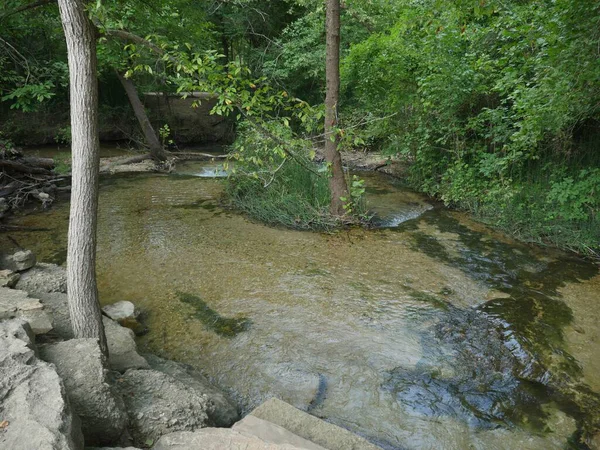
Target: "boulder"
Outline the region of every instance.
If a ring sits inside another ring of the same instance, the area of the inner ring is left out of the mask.
[[[40,355],[42,359],[55,365],[57,371],[64,383],[68,397],[73,409],[80,419],[86,444],[95,445],[111,444],[119,441],[127,426],[127,417],[123,401],[108,384],[104,367],[104,358],[96,339],[75,339],[51,344],[40,347]]]
[[[67,293],[66,271],[63,267],[52,264],[39,263],[34,267],[27,271],[21,274],[21,277],[17,285],[18,289],[26,291],[32,295],[38,296],[43,293],[52,293],[56,292]]]
[[[130,420],[129,430],[133,439],[133,445],[145,446],[166,434],[177,431],[193,431],[207,426],[209,420],[207,413],[210,403],[207,396],[200,394],[194,389],[166,374],[153,370],[128,370],[115,384],[123,397]]]
[[[229,398],[220,390],[211,384],[207,378],[197,370],[188,365],[163,359],[157,356],[150,354],[144,355],[151,368],[171,376],[202,395],[206,395],[210,402],[207,411],[209,419],[209,425],[217,427],[229,427],[239,419],[239,415],[237,409]]]
[[[208,428],[194,432],[177,432],[166,435],[160,438],[153,448],[153,450],[255,450],[304,450],[304,447],[299,447],[289,444],[279,444],[269,443],[255,436],[240,433],[230,429],[218,428]]]
[[[16,272],[23,271],[28,269],[34,266],[36,262],[36,258],[34,253],[29,250],[20,250],[11,255],[5,255],[0,258],[0,268],[7,269]]]
[[[48,332],[53,329],[51,317],[44,309],[44,305],[37,299],[28,297],[27,292],[11,289],[4,287],[0,287],[0,319],[6,319],[21,318],[28,322],[35,334],[43,334]]]
[[[137,347],[135,341],[135,335],[132,330],[121,326],[106,316],[102,316],[105,329],[109,351],[109,365],[111,369],[121,372],[125,372],[129,369],[145,369],[149,368],[147,361],[137,353]]]
[[[57,292],[45,293],[39,292],[35,295],[41,302],[52,317],[53,330],[55,334],[64,339],[71,339],[73,336],[73,331],[70,319],[70,317],[67,294]]]
[[[102,310],[104,314],[113,320],[119,322],[125,320],[136,320],[139,314],[136,309],[134,304],[128,301],[120,301],[113,304],[104,306]]]
[[[14,272],[10,270],[0,270],[0,287],[14,288],[20,278],[20,274]]]
[[[138,319],[140,317],[140,313],[136,308],[134,304],[128,301],[120,301],[113,304],[104,306],[102,310],[104,314],[124,327],[129,328],[137,335],[147,334],[148,330]]]
[[[83,439],[77,417],[73,414],[66,396],[64,385],[53,366],[36,358],[33,333],[27,322],[19,319],[0,322],[0,408],[0,421],[2,425],[0,432],[0,448],[14,450],[81,450],[83,446]]]

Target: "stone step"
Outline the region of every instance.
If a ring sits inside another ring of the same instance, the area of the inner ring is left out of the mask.
[[[252,435],[257,437],[266,442],[280,445],[285,444],[292,445],[299,448],[307,450],[326,450],[325,448],[301,437],[280,426],[252,415],[247,415],[244,419],[234,425],[233,430],[246,435]]]
[[[369,442],[363,438],[347,430],[322,420],[298,409],[276,398],[272,398],[258,407],[239,423],[234,426],[234,430],[243,429],[245,433],[252,433],[267,442],[275,442],[270,440],[294,436],[312,444],[317,444],[317,447],[304,447],[309,449],[344,450],[381,450],[381,448]],[[281,428],[288,431],[290,435],[281,434]],[[288,441],[286,443],[303,448],[301,445]],[[256,422],[255,418],[261,420]]]

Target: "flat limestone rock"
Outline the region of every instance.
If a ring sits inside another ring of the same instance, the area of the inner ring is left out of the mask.
[[[46,345],[40,347],[40,354],[42,359],[55,365],[57,371],[64,383],[70,403],[82,422],[82,430],[87,444],[96,445],[111,444],[119,441],[125,431],[128,421],[122,398],[113,391],[107,380],[107,374],[104,368],[104,358],[96,339],[75,339]]]
[[[211,384],[209,380],[205,377],[197,370],[192,367],[185,364],[163,359],[157,356],[150,354],[144,355],[152,369],[162,372],[171,376],[197,391],[198,392],[207,396],[211,403],[207,412],[211,426],[222,427],[229,427],[239,419],[239,415],[237,409],[232,401],[219,389]]]
[[[52,264],[38,263],[36,266],[21,274],[21,278],[17,284],[17,289],[23,290],[34,296],[38,296],[44,293],[67,293],[66,268]]]
[[[304,448],[288,444],[275,444],[266,442],[255,436],[246,435],[235,431],[231,429],[217,428],[207,428],[194,432],[176,432],[161,437],[152,449],[155,450],[305,450]]]
[[[0,322],[0,403],[0,420],[4,425],[0,432],[0,448],[14,450],[82,450],[83,440],[78,420],[72,411],[66,396],[64,385],[53,366],[38,359],[35,354],[34,336],[27,322],[20,319],[15,319],[8,321]]]
[[[129,370],[116,380],[115,385],[123,397],[130,421],[129,428],[134,445],[143,446],[150,441],[154,442],[163,435],[177,431],[193,431],[207,426],[208,418],[206,412],[209,407],[209,399],[183,383],[168,375],[154,370]]]
[[[0,319],[6,319],[21,318],[28,322],[35,334],[43,334],[53,330],[51,316],[44,310],[44,306],[38,299],[30,298],[26,292],[18,290],[0,287]]]
[[[253,435],[261,439],[266,442],[274,444],[283,444],[294,445],[300,448],[311,450],[328,450],[319,445],[298,436],[286,429],[280,426],[251,415],[249,415],[233,426],[233,430],[246,435]]]
[[[109,353],[109,365],[111,369],[121,372],[124,372],[130,369],[147,369],[150,367],[145,359],[137,353],[137,346],[135,342],[135,335],[132,330],[123,327],[106,316],[103,316],[103,322],[105,329]]]
[[[54,332],[60,337],[64,339],[69,339],[73,338],[73,331],[70,319],[70,317],[67,294],[58,292],[44,293],[40,292],[35,295],[41,302],[52,317]]]
[[[275,424],[286,429],[299,436],[330,450],[381,450],[380,447],[374,445],[363,438],[349,431],[324,421],[300,410],[276,398],[272,398],[254,410],[250,414],[258,418]]]

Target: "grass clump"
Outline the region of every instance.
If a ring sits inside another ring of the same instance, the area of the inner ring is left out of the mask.
[[[339,225],[339,221],[328,213],[330,199],[328,180],[325,176],[319,176],[312,172],[305,166],[295,161],[286,163],[273,177],[271,183],[267,186],[261,179],[242,175],[233,175],[228,179],[226,191],[233,206],[245,212],[253,218],[261,222],[272,225],[280,225],[291,228],[307,230],[311,229],[324,230],[331,229]],[[312,166],[317,169],[316,165],[309,161],[303,162]]]
[[[271,225],[278,225],[301,230],[331,230],[347,223],[358,223],[364,210],[364,202],[361,197],[364,192],[361,180],[352,180],[346,216],[341,218],[329,214],[330,198],[328,170],[326,166],[313,162],[314,152],[309,142],[295,137],[285,128],[274,123],[265,125],[261,130],[247,126],[241,126],[236,142],[232,146],[231,160],[235,163],[226,182],[226,193],[232,205],[258,221]]]

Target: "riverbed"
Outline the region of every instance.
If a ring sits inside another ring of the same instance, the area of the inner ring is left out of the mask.
[[[362,435],[382,447],[392,449],[557,449],[575,445],[581,430],[596,420],[600,379],[600,281],[597,265],[560,252],[518,243],[399,185],[398,181],[380,174],[365,173],[368,204],[377,215],[377,229],[350,229],[328,234],[296,231],[264,226],[222,206],[223,174],[216,163],[182,163],[175,173],[103,177],[100,191],[97,273],[102,304],[129,299],[145,312],[148,333],[138,338],[140,348],[196,366],[235,397],[245,412],[273,396]],[[64,201],[47,210],[14,218],[13,224],[46,229],[0,235],[2,248],[15,245],[8,237],[33,250],[41,261],[65,263],[68,204]]]

